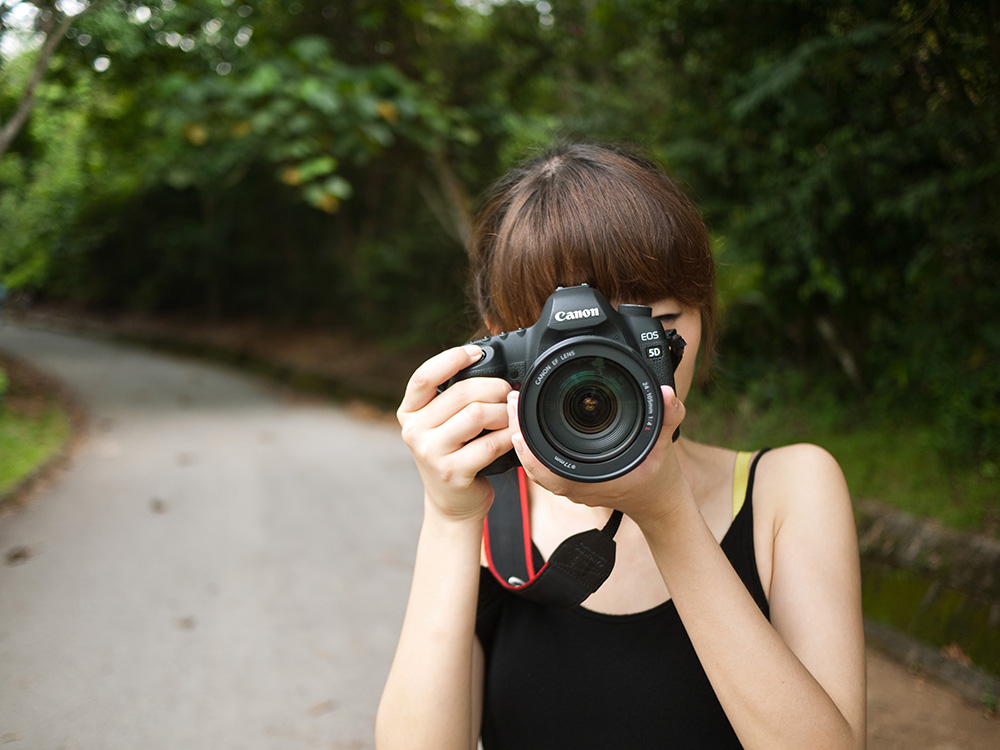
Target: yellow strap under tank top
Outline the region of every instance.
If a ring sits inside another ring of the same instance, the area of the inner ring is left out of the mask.
[[[751,451],[741,451],[737,453],[733,477],[733,495],[732,499],[733,511],[734,520],[744,504],[748,487],[750,466],[754,453]]]

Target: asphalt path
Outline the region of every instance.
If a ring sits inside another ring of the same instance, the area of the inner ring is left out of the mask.
[[[233,370],[94,338],[8,325],[0,328],[0,347],[58,377],[74,392],[89,414],[85,438],[60,476],[25,505],[0,515],[0,744],[13,750],[88,750],[373,748],[373,718],[403,615],[421,511],[419,479],[394,425],[356,418],[331,404],[295,397]],[[869,653],[869,749],[992,750],[1000,746],[1000,725],[950,691],[874,653]]]
[[[359,421],[334,406],[287,397],[256,380],[228,370],[103,341],[7,326],[0,329],[0,347],[63,379],[89,413],[87,436],[62,476],[25,506],[0,518],[0,724],[0,745],[34,749],[372,748],[372,723],[402,618],[420,518],[419,481],[407,450],[391,425]]]

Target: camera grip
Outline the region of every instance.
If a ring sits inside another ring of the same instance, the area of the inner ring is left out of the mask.
[[[496,459],[477,473],[477,476],[488,476],[502,474],[521,465],[515,451],[511,450]]]

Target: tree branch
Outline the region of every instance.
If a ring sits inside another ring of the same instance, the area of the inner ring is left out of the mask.
[[[53,16],[53,21],[46,34],[45,42],[36,61],[30,78],[16,110],[12,117],[5,123],[0,131],[0,159],[4,155],[26,122],[34,103],[35,91],[48,67],[56,49],[65,36],[66,32],[76,17],[66,16],[60,13],[59,16]]]
[[[838,362],[842,370],[852,384],[859,390],[864,391],[864,384],[857,364],[853,356],[837,334],[832,322],[828,317],[820,315],[814,320],[817,330]]]
[[[69,16],[53,8],[48,9],[51,14],[43,29],[46,38],[15,112],[7,122],[0,127],[0,158],[2,158],[25,124],[34,105],[35,91],[49,67],[52,58],[56,49],[65,37],[67,31],[74,21],[106,4],[109,0],[94,0],[77,15]]]
[[[439,192],[435,193],[426,180],[421,179],[419,184],[422,194],[438,220],[448,233],[464,245],[471,229],[472,219],[471,202],[463,184],[443,151],[428,156],[428,162],[435,177]]]

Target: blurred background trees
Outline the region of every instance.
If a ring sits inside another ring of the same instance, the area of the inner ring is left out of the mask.
[[[27,119],[0,160],[0,282],[42,300],[68,301],[104,310],[180,311],[218,319],[251,316],[293,324],[345,327],[397,347],[453,344],[467,334],[462,241],[477,194],[512,162],[563,138],[638,143],[662,160],[702,206],[716,241],[726,315],[719,383],[750,395],[758,405],[821,391],[877,411],[930,421],[953,459],[994,478],[1000,473],[1000,152],[1000,3],[975,0],[812,2],[805,0],[538,0],[336,0],[314,3],[274,0],[156,0],[149,3],[4,0],[1,30],[0,128],[11,122],[29,87],[36,62],[51,49]]]

